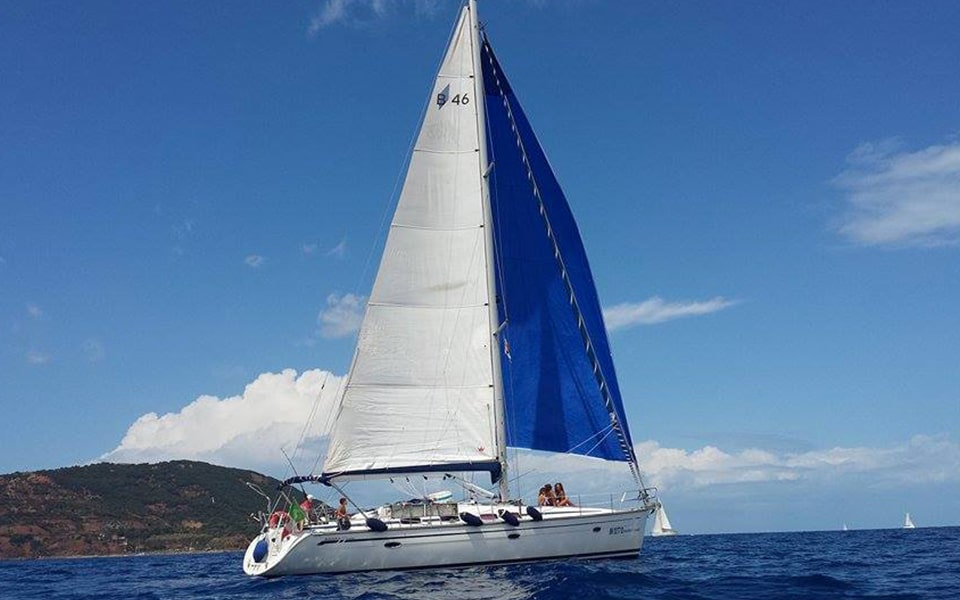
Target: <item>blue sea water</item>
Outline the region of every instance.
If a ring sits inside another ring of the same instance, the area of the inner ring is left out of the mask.
[[[241,553],[129,556],[125,557],[0,561],[0,599],[85,600],[99,599],[188,600],[215,599],[360,599],[364,600],[505,599],[683,599],[960,599],[960,527],[890,530],[685,536],[647,539],[639,560],[564,562],[472,569],[293,577],[267,580],[248,578],[241,573]]]

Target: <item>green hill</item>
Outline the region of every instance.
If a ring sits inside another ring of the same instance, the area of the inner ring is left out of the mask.
[[[221,467],[194,461],[174,461],[155,464],[115,464],[105,463],[43,471],[0,475],[0,558],[116,554],[129,553],[243,549],[260,528],[250,515],[265,508],[265,501],[247,486],[246,482],[254,483],[269,494],[276,488],[277,480],[252,471]]]

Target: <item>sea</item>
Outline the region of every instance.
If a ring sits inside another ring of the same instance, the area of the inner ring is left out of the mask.
[[[475,600],[656,599],[960,599],[960,527],[907,529],[747,534],[693,535],[647,539],[638,560],[574,561],[481,568],[254,579],[242,574],[240,552],[0,561],[0,600],[38,599],[47,600],[137,599],[150,600],[252,599]]]

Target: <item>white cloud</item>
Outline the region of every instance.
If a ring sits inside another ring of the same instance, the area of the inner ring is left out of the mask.
[[[634,444],[646,486],[654,486],[670,497],[702,498],[709,497],[723,489],[726,494],[732,486],[744,496],[770,494],[758,491],[758,487],[781,484],[814,488],[842,487],[899,490],[906,487],[960,482],[960,445],[945,436],[917,436],[906,443],[887,448],[843,447],[797,453],[779,453],[756,447],[731,453],[711,445],[692,450],[664,447],[654,440]],[[530,498],[543,482],[563,481],[567,490],[575,490],[585,504],[608,497],[610,492],[631,489],[632,482],[625,464],[571,455],[519,451],[519,464],[524,477],[517,491]]]
[[[252,268],[258,268],[264,264],[266,260],[264,256],[253,254],[255,255],[250,255],[245,258],[244,261],[246,265]]]
[[[176,238],[182,240],[193,235],[196,223],[192,218],[185,218],[171,227]]]
[[[366,297],[349,294],[340,295],[335,293],[327,296],[327,307],[319,313],[317,320],[320,327],[320,336],[328,339],[346,337],[351,335],[359,329],[362,319]]]
[[[46,353],[40,351],[34,350],[27,351],[26,358],[30,364],[39,365],[48,363],[50,359],[50,355]]]
[[[342,378],[320,370],[308,370],[299,375],[291,368],[278,373],[264,373],[246,387],[241,395],[224,398],[205,395],[199,397],[179,411],[160,416],[152,412],[143,415],[132,424],[117,447],[99,458],[104,461],[119,462],[151,462],[176,459],[191,459],[247,468],[257,468],[271,472],[282,471],[284,462],[280,448],[292,451],[300,439],[300,449],[309,448],[327,433],[339,395]],[[306,451],[302,458],[309,469],[318,457]]]
[[[670,489],[691,489],[734,483],[793,481],[821,482],[865,478],[875,485],[897,485],[960,481],[960,445],[945,436],[929,436],[917,435],[906,443],[887,448],[856,447],[848,448],[840,447],[796,453],[776,453],[760,449],[748,449],[731,454],[709,445],[694,451],[660,447],[657,442],[647,441],[635,446],[643,470],[655,486]]]
[[[335,25],[362,25],[381,20],[390,16],[392,10],[397,6],[413,4],[414,15],[431,17],[436,14],[441,4],[439,0],[416,0],[404,3],[381,0],[325,0],[310,19],[308,27],[308,35],[313,36],[317,35],[321,29]]]
[[[311,17],[308,29],[308,34],[312,36],[317,34],[319,30],[333,24],[346,21],[347,17],[347,6],[353,3],[352,0],[326,0],[321,6],[315,15]]]
[[[441,0],[415,0],[414,3],[415,9],[415,13],[419,15],[430,16],[437,14],[442,3]]]
[[[655,324],[683,317],[704,315],[722,310],[735,305],[737,301],[729,300],[719,296],[706,301],[682,302],[667,302],[656,296],[638,303],[622,303],[604,309],[603,314],[607,329],[611,331],[639,324]]]
[[[346,256],[347,248],[347,243],[345,238],[334,246],[324,252],[323,255],[327,257],[332,257],[340,259]],[[315,255],[319,249],[319,245],[316,243],[301,243],[301,252],[307,256]]]
[[[832,182],[846,192],[846,210],[837,228],[840,233],[856,243],[869,246],[934,246],[960,243],[960,142],[931,146],[915,152],[901,151],[895,139],[874,144],[862,144],[849,155],[847,167]]]
[[[960,488],[960,445],[948,436],[917,436],[907,442],[887,447],[843,447],[797,452],[752,448],[731,452],[709,444],[697,449],[669,448],[651,440],[634,445],[648,486],[654,486],[678,511],[674,518],[685,531],[757,530],[766,528],[835,527],[853,516],[852,526],[880,525],[902,519],[902,501],[907,496],[913,506],[923,505],[922,497],[928,497],[927,507],[943,503],[939,494]],[[286,449],[300,473],[319,473],[327,437],[342,390],[343,378],[318,369],[299,374],[290,369],[258,376],[240,395],[230,397],[200,396],[181,409],[161,416],[149,412],[131,424],[119,445],[99,459],[114,462],[150,462],[178,459],[198,460],[251,469],[282,477],[290,471],[281,449]],[[618,503],[622,491],[636,489],[625,464],[565,454],[511,450],[510,486],[515,497],[533,500],[537,488],[545,482],[562,481],[578,504],[607,506]],[[360,503],[376,503],[396,496],[399,490],[384,484],[352,487],[351,492]],[[493,487],[485,474],[475,475],[474,482],[488,488]],[[453,483],[431,482],[433,492],[439,486],[459,492]],[[843,500],[856,496],[864,502],[844,507]]]
[[[34,319],[38,319],[42,317],[44,313],[42,309],[38,305],[34,304],[28,304],[26,308],[27,312],[30,317]]]
[[[100,362],[105,356],[105,350],[103,344],[98,340],[92,338],[83,342],[82,349],[84,355],[89,362]]]
[[[326,252],[325,255],[329,257],[333,257],[341,259],[346,255],[347,245],[345,237],[335,246]]]

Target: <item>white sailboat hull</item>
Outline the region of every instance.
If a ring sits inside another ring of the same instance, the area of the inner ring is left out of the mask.
[[[375,533],[359,523],[347,531],[336,531],[332,526],[308,528],[271,545],[269,554],[258,562],[254,559],[257,543],[277,534],[276,530],[269,530],[251,542],[244,556],[244,571],[249,575],[270,577],[275,576],[383,570],[404,570],[424,568],[448,568],[565,559],[616,558],[636,558],[642,545],[648,509],[629,510],[544,508],[541,522],[524,515],[516,527],[501,520],[485,519],[482,525],[474,526],[458,521],[408,525],[388,521],[388,531]]]

